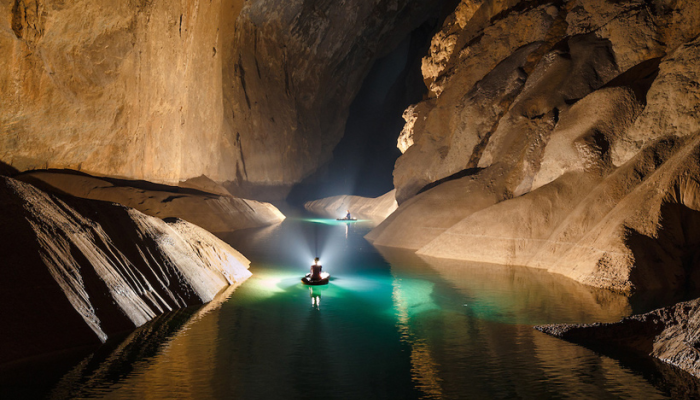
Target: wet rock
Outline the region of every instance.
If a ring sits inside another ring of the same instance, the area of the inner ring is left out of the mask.
[[[645,314],[631,316],[614,323],[574,324],[558,324],[539,326],[535,327],[540,331],[572,342],[599,348],[613,348],[624,349],[654,357],[688,372],[696,377],[700,377],[700,359],[699,355],[700,321],[700,298],[653,311]]]
[[[3,322],[1,363],[25,357],[104,341],[116,334],[131,330],[167,311],[211,301],[223,288],[238,284],[249,277],[248,260],[235,250],[205,230],[182,220],[163,221],[123,206],[104,202],[67,197],[61,198],[45,193],[30,185],[10,178],[0,177],[0,203],[4,220],[0,227],[0,253],[4,255],[0,267],[0,305],[0,318]]]

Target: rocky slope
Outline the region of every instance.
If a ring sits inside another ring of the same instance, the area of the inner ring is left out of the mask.
[[[648,288],[679,290],[699,284],[697,252],[699,169],[700,132],[699,93],[700,24],[692,22],[700,16],[700,5],[692,2],[660,1],[481,1],[463,0],[433,40],[430,54],[423,61],[423,74],[431,93],[427,99],[405,111],[407,122],[398,145],[404,152],[393,171],[399,209],[367,236],[374,244],[412,249],[427,256],[536,267],[559,273],[593,286],[626,292]]]
[[[87,199],[100,200],[118,203],[158,218],[181,218],[211,232],[229,232],[235,230],[265,226],[281,222],[285,217],[276,207],[268,203],[234,197],[204,177],[186,182],[189,187],[176,187],[153,184],[149,182],[120,180],[105,178],[99,178],[67,171],[32,171],[15,176],[16,179],[32,184],[46,191],[63,193]],[[201,187],[219,193],[211,193],[194,188]]]
[[[344,218],[348,209],[352,215],[361,218],[368,218],[377,221],[383,220],[396,210],[397,205],[395,198],[395,191],[391,191],[377,198],[371,198],[347,195],[335,196],[308,202],[303,206],[308,210],[320,214],[327,215],[334,218]]]
[[[57,168],[79,170],[92,174],[173,184],[204,174],[217,182],[228,182],[237,195],[258,193],[257,186],[282,187],[274,196],[283,197],[291,184],[296,183],[330,158],[332,149],[342,136],[349,106],[374,60],[388,51],[427,18],[437,15],[446,1],[370,0],[340,2],[211,0],[168,0],[114,3],[108,0],[84,0],[69,2],[54,0],[21,0],[0,2],[0,93],[0,160],[20,170]]]
[[[569,341],[603,349],[620,348],[654,357],[685,370],[696,377],[700,377],[700,360],[698,347],[700,346],[700,298],[653,311],[645,314],[632,316],[615,323],[600,323],[581,325],[573,325],[569,324],[537,326],[538,330]]]
[[[41,191],[30,185],[10,178],[0,177],[0,206],[4,220],[0,227],[0,252],[3,256],[0,266],[0,281],[4,283],[0,295],[0,318],[3,322],[3,351],[0,355],[0,363],[66,348],[103,342],[118,333],[128,331],[167,311],[210,301],[224,288],[238,284],[250,276],[247,259],[223,242],[201,228],[181,220],[164,221],[116,204],[67,197],[62,199]]]

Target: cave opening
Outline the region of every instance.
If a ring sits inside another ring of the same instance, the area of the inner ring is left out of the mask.
[[[433,34],[443,19],[433,15],[411,32],[393,49],[384,56],[375,60],[350,107],[343,137],[334,150],[332,159],[313,174],[292,188],[286,200],[291,204],[300,204],[306,201],[338,195],[355,195],[367,197],[381,196],[393,189],[393,167],[401,153],[397,147],[397,140],[405,122],[402,116],[407,107],[422,100],[427,91],[421,72],[421,59],[428,51]]]

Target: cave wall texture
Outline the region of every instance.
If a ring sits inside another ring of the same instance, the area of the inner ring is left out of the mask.
[[[204,175],[218,182],[233,182],[231,187],[244,191],[248,185],[287,186],[300,181],[330,159],[332,150],[342,136],[350,104],[375,59],[390,50],[413,29],[440,10],[443,1],[374,0],[345,2],[326,1],[224,0],[93,1],[3,0],[0,4],[0,91],[0,160],[19,170],[66,168],[98,175],[172,183]]]
[[[0,267],[0,318],[3,322],[0,364],[22,358],[89,344],[98,344],[141,325],[166,312],[211,301],[222,289],[239,284],[250,276],[248,259],[204,229],[179,219],[165,221],[117,204],[65,196],[58,197],[42,191],[31,185],[0,175],[0,206],[3,212],[3,222],[0,226],[0,251],[3,255]]]
[[[232,144],[222,133],[223,120],[222,89],[222,55],[227,45],[221,27],[233,24],[241,4],[230,1],[122,1],[90,0],[73,2],[32,0],[0,2],[0,47],[2,54],[0,113],[0,160],[20,170],[43,168],[68,168],[95,174],[172,183],[203,174],[221,178],[235,165],[236,160],[225,155],[233,153]]]
[[[406,125],[398,142],[403,153],[393,170],[399,209],[367,236],[374,244],[413,249],[424,256],[529,266],[559,273],[590,285],[626,292],[642,289],[681,290],[698,285],[698,221],[700,97],[700,3],[689,1],[639,1],[573,0],[569,1],[463,0],[433,39],[430,54],[423,59],[423,75],[431,95],[405,112]]]

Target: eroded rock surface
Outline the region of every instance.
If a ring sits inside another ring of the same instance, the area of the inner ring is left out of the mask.
[[[0,177],[0,202],[3,218],[0,228],[0,251],[3,255],[0,271],[0,281],[4,283],[0,295],[0,318],[3,322],[1,362],[72,347],[103,342],[113,335],[130,330],[167,311],[210,301],[224,288],[238,284],[249,277],[248,260],[235,250],[205,230],[182,220],[164,221],[120,205],[67,197],[63,200],[39,190],[31,185],[10,178]]]
[[[700,228],[698,196],[700,126],[698,87],[699,28],[690,18],[700,16],[700,3],[614,1],[463,1],[433,40],[430,54],[424,59],[423,72],[431,96],[406,111],[407,123],[398,144],[405,152],[396,163],[394,178],[400,208],[367,236],[374,244],[412,249],[427,256],[543,268],[594,286],[625,292],[646,288],[676,290],[699,284],[696,231]]]
[[[175,187],[142,182],[93,177],[88,175],[67,172],[49,171],[34,171],[17,175],[16,179],[27,182],[51,192],[65,193],[82,198],[115,202],[138,210],[146,214],[163,219],[168,218],[181,218],[211,232],[229,232],[235,230],[265,226],[281,222],[285,217],[276,207],[268,203],[234,197],[226,192],[223,188],[205,177],[200,177],[186,182],[186,187]],[[208,189],[219,193],[206,192],[194,188]]]
[[[700,377],[700,359],[698,355],[698,347],[700,343],[700,298],[692,301],[684,302],[644,314],[631,316],[614,323],[599,323],[579,325],[567,324],[538,326],[536,329],[554,336],[573,342],[596,347],[615,347],[629,350],[652,356],[686,371],[696,377]]]
[[[347,195],[335,196],[308,202],[303,206],[308,210],[320,214],[328,215],[334,218],[344,218],[348,209],[354,217],[367,218],[377,221],[383,220],[393,213],[398,206],[395,197],[395,192],[393,190],[377,198],[371,198]]]

